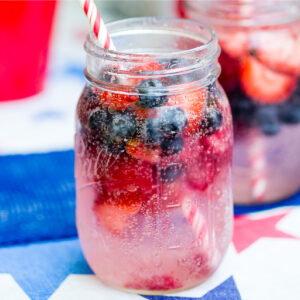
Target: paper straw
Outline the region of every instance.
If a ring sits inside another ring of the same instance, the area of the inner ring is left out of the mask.
[[[251,175],[251,185],[252,195],[253,199],[259,202],[264,200],[266,193],[267,182],[266,177],[266,163],[265,150],[265,146],[262,136],[254,135],[249,137],[250,144],[249,145],[249,156]]]
[[[105,49],[111,50],[115,50],[115,47],[108,33],[105,25],[100,15],[94,2],[94,0],[80,0],[82,6],[85,13],[88,18],[89,22],[92,27],[93,31],[99,42],[101,47]]]

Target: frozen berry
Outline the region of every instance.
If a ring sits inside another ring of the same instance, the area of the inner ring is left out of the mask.
[[[163,105],[168,102],[168,97],[165,95],[160,94],[164,91],[162,91],[158,93],[154,90],[157,88],[165,89],[161,81],[157,79],[146,79],[141,82],[138,86],[139,93],[140,93],[139,97],[139,101],[136,103],[141,107],[145,108],[149,108],[158,107]]]
[[[164,136],[176,136],[181,133],[187,124],[187,117],[184,111],[179,107],[164,107],[159,113],[157,119],[159,130],[162,134]]]
[[[109,125],[109,133],[112,139],[116,141],[121,140],[132,138],[136,133],[137,129],[137,124],[135,118],[132,114],[127,113],[123,113],[117,112],[112,115],[112,118]]]
[[[177,179],[182,175],[183,168],[182,164],[177,163],[173,163],[173,164],[163,169],[161,169],[160,174],[162,181],[162,182],[167,184],[170,183],[174,182]]]
[[[217,108],[215,107],[207,107],[204,112],[203,115],[203,119],[201,123],[201,126],[203,130],[205,135],[210,135],[216,132],[217,129],[221,126],[223,118],[222,112]]]
[[[276,106],[261,106],[263,107],[259,107],[256,113],[256,119],[263,133],[267,135],[273,135],[277,134],[280,130],[280,123],[278,117],[278,110]]]
[[[182,138],[180,137],[172,137],[170,138],[166,138],[162,141],[161,146],[161,148],[163,152],[163,154],[167,156],[175,154],[183,150],[184,142]]]
[[[109,120],[109,112],[105,109],[96,108],[96,109],[92,111],[89,117],[89,128],[93,130],[100,130],[104,129],[105,125]]]

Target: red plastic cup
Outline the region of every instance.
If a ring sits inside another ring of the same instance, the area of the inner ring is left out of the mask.
[[[0,80],[1,84],[0,93],[0,101],[13,100],[20,99],[34,95],[42,91],[45,79],[50,38],[53,18],[56,4],[56,0],[38,1],[22,0],[24,1],[0,1]]]

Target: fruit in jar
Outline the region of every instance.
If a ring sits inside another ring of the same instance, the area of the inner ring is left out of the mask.
[[[295,77],[280,73],[274,72],[273,70],[269,69],[255,58],[249,55],[249,56],[244,57],[241,66],[240,75],[240,79],[242,88],[246,95],[259,102],[271,104],[283,102],[283,101],[287,100],[295,88],[297,81]]]

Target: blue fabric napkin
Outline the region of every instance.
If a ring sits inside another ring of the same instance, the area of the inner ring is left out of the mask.
[[[74,154],[72,150],[39,154],[0,156],[0,245],[27,242],[76,236],[75,217],[75,196],[74,169]]]

